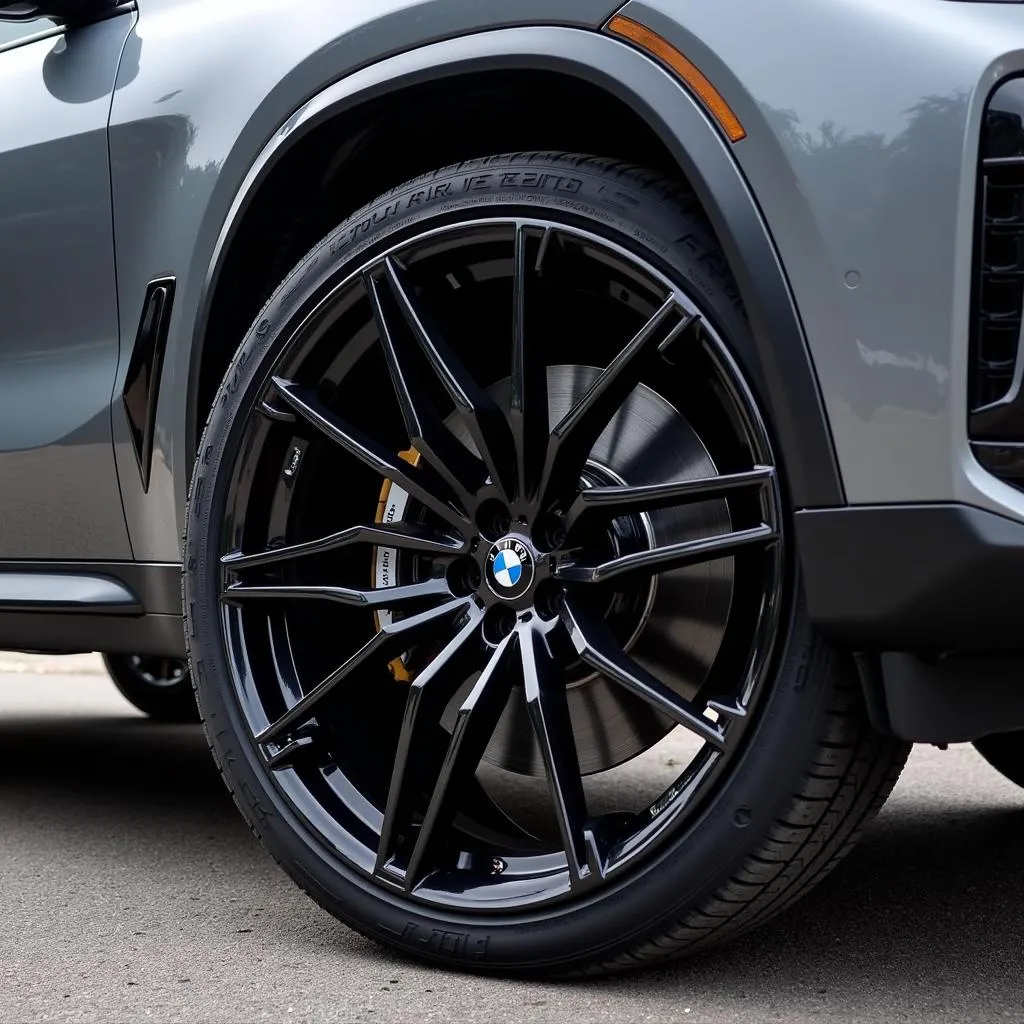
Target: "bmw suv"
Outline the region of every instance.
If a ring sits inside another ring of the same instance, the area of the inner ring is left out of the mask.
[[[1018,2],[820,0],[480,0],[303,0],[44,0],[0,4],[0,645],[29,651],[102,651],[127,696],[158,717],[199,718],[238,809],[281,867],[320,905],[373,939],[442,965],[502,972],[576,974],[642,965],[725,941],[780,912],[838,864],[892,788],[912,742],[973,742],[1002,773],[1024,783],[1024,389],[1024,10]]]

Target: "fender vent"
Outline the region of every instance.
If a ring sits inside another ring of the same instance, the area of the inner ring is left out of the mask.
[[[166,278],[153,281],[148,285],[136,338],[125,380],[122,399],[138,464],[143,491],[148,491],[152,457],[153,435],[157,398],[175,285],[175,278]]]

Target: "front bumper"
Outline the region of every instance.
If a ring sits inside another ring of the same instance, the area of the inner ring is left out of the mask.
[[[986,511],[959,504],[932,504],[853,507],[797,512],[794,522],[809,614],[818,628],[837,643],[858,650],[944,652],[1024,649],[1024,524]]]

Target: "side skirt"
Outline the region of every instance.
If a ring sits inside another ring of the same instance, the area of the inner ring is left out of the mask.
[[[185,649],[180,593],[180,565],[174,563],[13,561],[0,563],[0,648],[51,653],[99,652],[148,654],[183,657]]]

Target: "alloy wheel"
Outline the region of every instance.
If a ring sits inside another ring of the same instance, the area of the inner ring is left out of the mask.
[[[384,890],[418,901],[464,910],[518,912],[613,884],[691,822],[737,754],[769,672],[785,588],[779,481],[758,406],[711,319],[662,270],[621,244],[565,221],[495,217],[451,224],[406,238],[316,294],[293,324],[238,436],[222,531],[221,614],[235,694],[267,772],[318,841]],[[669,784],[635,806],[609,806],[599,795],[601,780],[678,729],[691,736],[692,754]],[[532,818],[502,800],[495,772],[545,780],[547,808]]]

